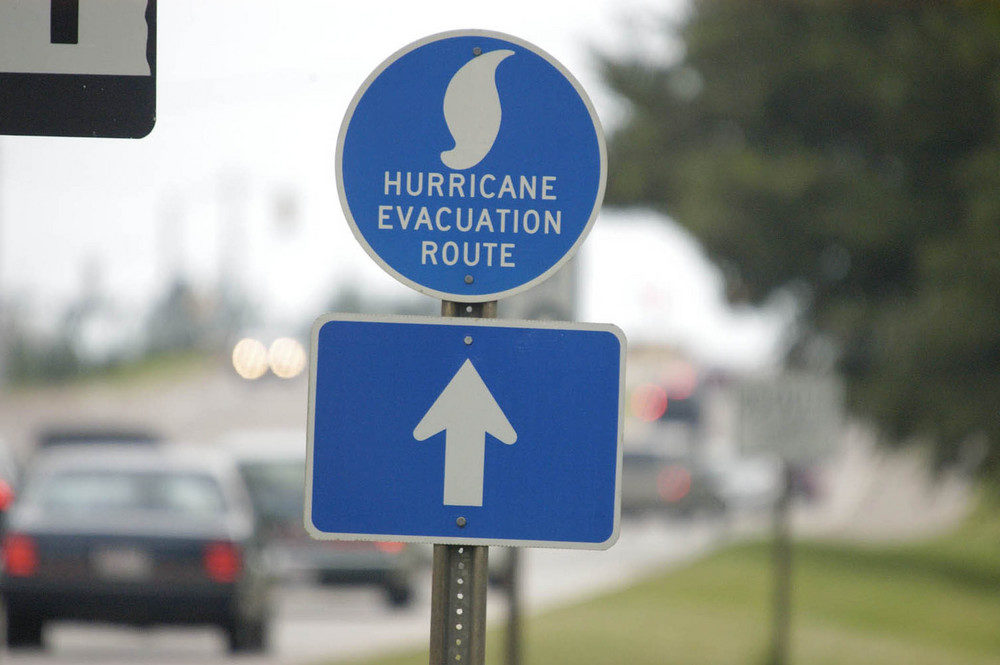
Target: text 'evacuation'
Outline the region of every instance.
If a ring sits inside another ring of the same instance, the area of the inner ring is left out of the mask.
[[[377,206],[377,227],[380,232],[412,232],[419,235],[420,265],[459,265],[471,267],[512,268],[516,266],[518,245],[534,235],[562,235],[562,210],[557,207],[556,176],[476,174],[396,171],[384,171],[382,192],[387,202]],[[434,236],[443,233],[453,239],[456,232],[469,235],[469,239],[458,241]],[[406,202],[407,198],[419,199],[419,204]]]

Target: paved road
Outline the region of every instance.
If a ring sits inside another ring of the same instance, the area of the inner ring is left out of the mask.
[[[229,658],[220,632],[207,628],[158,628],[150,630],[90,626],[83,624],[55,624],[46,635],[48,649],[43,652],[15,652],[4,655],[4,662],[13,665],[69,665],[97,663],[104,665],[154,664],[159,665],[243,663],[248,665],[313,662],[381,651],[391,648],[425,647],[429,635],[430,574],[426,571],[418,584],[418,594],[412,606],[404,610],[388,609],[379,590],[367,588],[325,588],[298,582],[279,589],[271,652],[265,657]],[[650,519],[624,523],[620,542],[607,552],[526,549],[524,559],[524,595],[527,612],[613,588],[666,563],[682,561],[708,549],[724,535],[724,526],[718,523],[677,522]],[[502,620],[506,608],[500,591],[490,590],[488,616],[491,621]]]
[[[7,664],[150,664],[175,665],[191,663],[301,663],[398,647],[426,645],[429,628],[429,578],[426,574],[413,607],[403,611],[388,611],[375,590],[318,588],[302,584],[279,589],[271,652],[267,657],[228,659],[221,636],[211,629],[159,629],[146,631],[66,625],[54,626],[47,636],[51,648],[47,652],[3,654]],[[305,380],[242,382],[221,362],[200,375],[172,381],[122,385],[112,383],[5,394],[0,401],[0,433],[19,450],[27,453],[36,432],[54,424],[84,423],[147,425],[163,431],[169,438],[197,443],[214,441],[230,430],[259,427],[305,427]],[[968,485],[960,478],[932,480],[920,455],[877,450],[870,434],[856,428],[845,433],[845,452],[830,464],[824,487],[828,500],[797,515],[796,529],[845,536],[907,538],[952,524],[968,504]],[[624,523],[621,541],[608,552],[527,550],[524,597],[529,611],[616,586],[653,568],[704,552],[727,533],[725,524],[672,524],[651,520]],[[492,621],[502,618],[505,608],[499,593],[492,593],[488,613]],[[760,527],[760,522],[740,520],[736,527],[741,533]]]
[[[116,427],[152,429],[170,440],[199,444],[217,441],[231,431],[258,428],[300,428],[305,432],[307,403],[307,379],[302,376],[286,381],[270,375],[256,381],[241,380],[223,359],[208,361],[202,368],[187,368],[175,376],[144,377],[128,381],[116,380],[101,380],[5,393],[0,392],[0,436],[19,453],[27,455],[40,432],[56,427]]]
[[[279,589],[272,638],[273,649],[267,657],[227,658],[221,634],[211,629],[164,629],[142,630],[57,624],[47,631],[48,651],[7,653],[5,663],[101,664],[163,663],[296,663],[372,652],[394,645],[424,646],[428,640],[430,572],[426,573],[413,606],[401,612],[386,609],[378,592],[368,589],[324,588],[300,584]],[[0,433],[22,454],[31,450],[36,433],[54,425],[125,425],[157,428],[170,439],[207,444],[238,428],[305,427],[306,385],[305,379],[244,382],[222,360],[193,375],[128,383],[96,383],[5,394],[0,401]],[[694,555],[708,547],[718,530],[702,524],[670,524],[654,521],[624,524],[621,541],[608,552],[529,550],[524,558],[524,596],[528,611],[615,586],[655,566]],[[488,614],[492,620],[501,619],[506,609],[498,591],[491,593]]]

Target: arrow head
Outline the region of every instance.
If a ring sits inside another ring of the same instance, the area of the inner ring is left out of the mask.
[[[467,359],[453,377],[414,429],[413,434],[415,439],[422,441],[444,430],[452,428],[468,431],[476,430],[490,434],[505,444],[513,444],[517,438],[517,434],[471,361]]]

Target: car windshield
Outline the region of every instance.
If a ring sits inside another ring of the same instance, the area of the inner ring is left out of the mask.
[[[304,478],[305,468],[303,462],[291,461],[269,462],[246,462],[239,466],[257,513],[268,520],[283,521],[297,521],[301,519],[304,493]]]
[[[216,480],[207,474],[189,473],[102,471],[66,471],[46,476],[29,494],[29,499],[47,513],[92,513],[96,511],[115,512],[142,510],[163,512],[187,516],[210,516],[222,513],[225,508],[224,496]]]

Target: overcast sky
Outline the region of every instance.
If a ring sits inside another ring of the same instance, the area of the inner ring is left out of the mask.
[[[81,292],[81,275],[97,265],[101,292],[117,302],[138,306],[162,289],[166,275],[179,271],[200,285],[212,285],[224,270],[247,287],[275,321],[317,316],[337,285],[346,280],[383,296],[405,295],[410,291],[380,270],[355,242],[339,208],[333,167],[337,133],[346,107],[360,84],[379,63],[402,46],[432,33],[463,28],[481,28],[510,33],[541,46],[573,72],[589,93],[607,130],[620,120],[624,109],[603,89],[590,56],[592,46],[619,51],[624,45],[655,58],[675,56],[676,45],[658,40],[650,28],[659,15],[677,16],[682,4],[615,0],[592,2],[351,2],[318,0],[171,0],[158,3],[158,118],[153,134],[139,141],[0,137],[0,289],[53,310]],[[773,358],[777,328],[775,316],[729,310],[722,302],[720,278],[688,235],[651,214],[602,213],[582,251],[583,319],[618,323],[631,337],[679,344],[708,359],[751,365]],[[286,200],[297,201],[290,213],[281,211]]]

